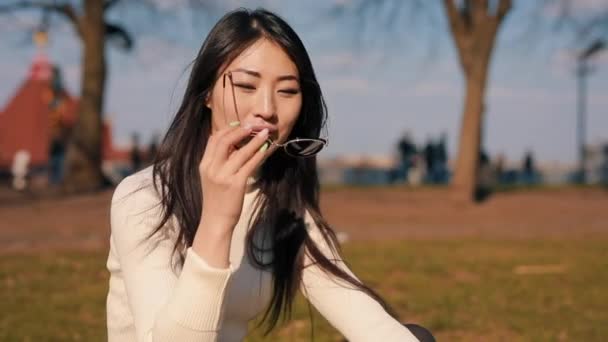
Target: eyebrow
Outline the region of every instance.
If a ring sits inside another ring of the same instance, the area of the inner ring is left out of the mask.
[[[243,72],[247,74],[255,77],[260,78],[262,77],[260,73],[255,71],[242,68],[238,68],[233,70],[233,72]],[[284,75],[277,78],[278,81],[291,80],[299,81],[298,77],[297,77],[293,75]]]
[[[286,80],[290,80],[299,81],[299,80],[296,76],[292,75],[286,75],[278,77],[278,80],[281,81]]]

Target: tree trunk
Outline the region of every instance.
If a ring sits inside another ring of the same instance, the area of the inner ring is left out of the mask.
[[[463,115],[457,159],[451,185],[454,199],[467,202],[474,201],[477,185],[481,144],[483,119],[485,109],[484,102],[488,71],[494,45],[498,30],[506,15],[511,10],[511,0],[500,0],[493,9],[488,0],[468,0],[461,2],[461,7],[457,6],[455,0],[444,0],[444,5],[450,24],[450,28],[462,69],[466,87]]]
[[[84,15],[82,19],[82,67],[81,94],[78,119],[73,129],[67,152],[66,163],[66,177],[65,186],[68,191],[84,191],[96,189],[102,185],[103,177],[101,170],[102,154],[101,146],[102,120],[106,71],[105,49],[104,0],[84,0]]]
[[[482,125],[484,117],[484,102],[487,79],[487,66],[489,61],[484,61],[477,57],[474,73],[480,76],[474,77],[465,75],[466,91],[462,119],[463,117],[459,142],[459,146],[454,175],[452,182],[452,189],[457,200],[470,202],[474,200],[477,183],[479,167],[479,158],[482,140]]]

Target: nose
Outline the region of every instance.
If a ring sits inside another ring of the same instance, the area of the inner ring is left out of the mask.
[[[270,88],[265,90],[260,92],[258,103],[254,111],[255,115],[260,117],[267,121],[269,121],[276,113],[277,108],[276,107],[276,101],[273,92]]]

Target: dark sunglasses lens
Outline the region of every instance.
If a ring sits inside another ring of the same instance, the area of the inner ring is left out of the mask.
[[[285,150],[289,155],[297,157],[307,157],[312,156],[316,154],[321,151],[325,144],[322,140],[307,139],[289,142],[285,146]]]

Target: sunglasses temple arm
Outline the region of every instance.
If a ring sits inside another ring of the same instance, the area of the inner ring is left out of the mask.
[[[237,118],[238,121],[241,121],[237,104],[236,98],[236,94],[231,72],[228,76],[230,82],[232,93],[233,103],[235,111]]]
[[[272,139],[268,138],[267,141],[272,145],[279,147],[283,147],[287,144],[286,143],[282,144],[274,142]]]

